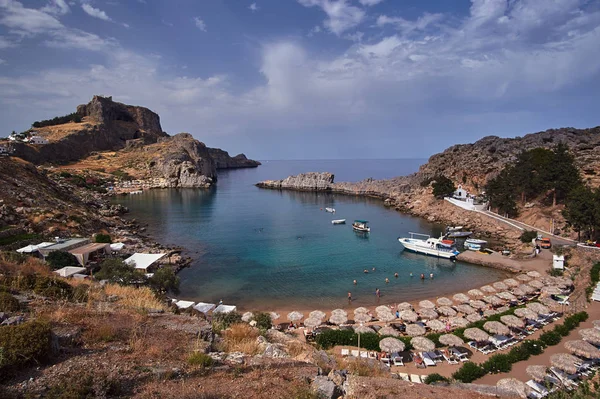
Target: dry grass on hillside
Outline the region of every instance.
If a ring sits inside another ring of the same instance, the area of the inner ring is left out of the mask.
[[[157,299],[155,295],[151,289],[147,287],[142,287],[138,288],[130,286],[122,286],[115,284],[106,284],[102,292],[107,295],[114,295],[118,297],[115,303],[133,309],[154,309],[166,311],[167,309],[164,303]]]
[[[88,117],[84,117],[81,123],[70,122],[58,125],[42,127],[32,129],[35,131],[41,136],[49,140],[50,142],[57,141],[65,137],[78,132],[84,129],[91,128],[98,123]]]
[[[259,330],[244,323],[232,325],[229,329],[223,331],[223,335],[224,339],[223,343],[225,351],[230,352],[242,352],[250,355],[254,355],[258,353],[258,345],[256,340],[259,335]]]

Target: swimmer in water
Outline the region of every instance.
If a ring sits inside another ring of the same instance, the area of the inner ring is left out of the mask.
[[[364,271],[365,274],[368,274],[369,272],[366,268]]]
[[[387,277],[385,280],[386,283],[389,283],[389,279]]]
[[[352,301],[352,297],[351,292],[348,292],[348,301],[351,302]]]
[[[411,277],[413,277],[413,273],[411,271],[409,275]]]
[[[424,274],[422,273],[420,276],[420,277],[423,281],[425,278]]]
[[[374,266],[372,269],[374,272],[376,270]]]
[[[355,280],[357,279],[353,280],[353,284],[356,285],[357,285],[357,280]]]
[[[432,273],[430,273],[430,279],[433,279],[434,278],[434,274]]]
[[[395,278],[398,278],[398,274],[397,271],[394,275]]]

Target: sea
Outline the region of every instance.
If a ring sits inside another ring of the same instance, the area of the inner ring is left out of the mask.
[[[426,159],[396,159],[391,160],[281,160],[263,161],[258,168],[219,170],[217,186],[211,189],[155,189],[136,195],[121,196],[114,200],[130,208],[130,217],[147,226],[147,233],[160,242],[185,247],[185,254],[193,258],[192,264],[179,273],[181,283],[178,298],[213,303],[221,300],[242,310],[305,309],[348,307],[348,293],[352,293],[352,307],[432,298],[473,288],[504,278],[506,274],[499,270],[405,252],[397,239],[412,232],[439,236],[445,227],[387,208],[377,199],[326,193],[283,191],[256,188],[255,184],[262,180],[282,178],[304,172],[332,172],[336,181],[359,181],[367,178],[382,179],[414,173]],[[368,234],[354,232],[351,226],[353,219],[367,219],[372,230]],[[346,219],[346,225],[332,225],[332,219]],[[325,212],[326,207],[336,208],[335,214]],[[381,297],[374,295],[379,288]]]

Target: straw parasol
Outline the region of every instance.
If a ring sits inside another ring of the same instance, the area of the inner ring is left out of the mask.
[[[399,313],[400,317],[400,318],[405,321],[411,322],[415,322],[418,320],[419,316],[414,311],[410,310],[405,310]]]
[[[595,320],[591,323],[593,324],[594,328],[599,329],[600,329],[600,320]]]
[[[293,312],[288,313],[287,318],[291,321],[296,321],[301,320],[304,316],[301,312],[295,311],[291,311]]]
[[[514,292],[516,296],[515,290],[518,289],[524,292],[525,295],[527,295],[532,293],[536,291],[536,289],[530,285],[528,284],[520,284],[518,288],[513,289],[513,294]]]
[[[365,323],[371,321],[372,317],[366,313],[357,313],[359,314],[355,314],[354,318],[355,322],[360,323]]]
[[[564,371],[569,374],[575,374],[578,369],[577,364],[581,364],[581,359],[577,358],[577,357],[570,354],[564,353],[560,353],[554,354],[550,357],[550,362],[552,366]]]
[[[247,312],[242,315],[242,321],[246,322],[250,322],[254,316],[252,312]]]
[[[393,328],[388,326],[382,328],[378,331],[379,335],[386,336],[396,336],[394,337],[400,336],[400,332]]]
[[[378,306],[377,306],[375,310],[376,313],[391,312],[391,310],[388,306],[382,305]]]
[[[509,327],[519,328],[523,328],[524,324],[523,320],[513,315],[504,315],[500,317],[501,322],[508,326]]]
[[[544,287],[544,283],[538,280],[534,280],[529,282],[526,284],[532,287],[536,290],[540,289]]]
[[[464,331],[463,335],[468,339],[480,342],[487,341],[491,338],[490,337],[487,333],[482,330],[478,328],[468,328]]]
[[[527,308],[539,314],[549,314],[550,310],[545,306],[540,303],[536,302],[531,302],[526,305]]]
[[[537,314],[537,313],[527,308],[517,308],[519,309],[515,309],[514,314],[518,317],[530,319],[536,319],[538,315]]]
[[[515,287],[519,285],[520,284],[517,280],[510,278],[509,279],[505,279],[503,282],[508,286],[511,287]]]
[[[326,317],[326,313],[322,311],[318,310],[315,310],[309,313],[309,318],[323,319]]]
[[[458,294],[453,295],[453,300],[459,303],[468,303],[470,299],[468,296],[462,293],[458,293]]]
[[[515,287],[511,288],[511,293],[516,296],[518,297],[522,297],[522,296],[526,295],[526,292],[521,289],[521,284],[519,287]]]
[[[449,321],[451,325],[460,328],[465,327],[470,323],[465,318],[459,317],[451,317],[450,316]]]
[[[501,305],[504,303],[502,299],[494,295],[489,295],[491,296],[486,296],[482,298],[483,301],[493,305]]]
[[[541,276],[541,274],[539,272],[535,271],[529,271],[531,272],[527,272],[527,274],[529,277],[536,278],[540,278]]]
[[[497,291],[493,287],[489,285],[485,285],[480,288],[481,291],[485,293],[494,293]]]
[[[556,307],[560,306],[558,302],[550,297],[546,297],[539,299],[540,303],[544,304],[545,306],[552,307]]]
[[[406,334],[412,337],[425,335],[426,331],[426,329],[421,326],[417,324],[410,324],[406,326],[406,331],[405,329]]]
[[[337,314],[339,314],[347,317],[348,315],[348,314],[345,310],[341,309],[334,309],[331,313],[332,315]]]
[[[473,300],[469,301],[469,303],[470,306],[476,309],[482,309],[487,307],[487,304],[484,302],[480,300]]]
[[[426,308],[424,309],[420,309],[416,312],[424,319],[436,319],[440,316],[438,314],[435,310]]]
[[[322,318],[310,317],[306,319],[305,319],[303,323],[305,327],[309,328],[313,328],[317,327],[322,324]]]
[[[434,303],[428,300],[424,300],[419,302],[419,307],[424,308],[434,309],[436,307]]]
[[[466,304],[456,305],[455,309],[460,312],[467,315],[472,314],[476,312],[476,310],[470,306]]]
[[[565,344],[565,348],[574,355],[583,357],[587,359],[600,359],[600,350],[593,345],[586,341],[580,340],[574,340],[572,341],[567,341]]]
[[[329,319],[329,322],[333,324],[339,325],[347,322],[348,318],[344,315],[340,313],[335,313],[331,315]]]
[[[380,312],[382,313],[377,313],[377,319],[384,322],[388,322],[392,321],[396,319],[396,316],[390,312]]]
[[[518,276],[517,275],[517,280],[524,281],[522,282],[527,282],[532,280],[532,277],[531,277],[526,274],[522,274]]]
[[[557,278],[553,276],[551,276],[545,275],[538,279],[545,285],[556,285],[557,283]]]
[[[437,312],[445,316],[451,316],[449,317],[456,316],[457,312],[452,308],[447,306],[442,306],[437,309]]]
[[[278,313],[274,312],[270,312],[269,314],[271,318],[271,320],[275,320],[280,318],[280,315]]]
[[[505,325],[499,322],[495,321],[488,321],[483,325],[483,329],[490,333],[495,334],[508,335],[510,332],[509,328]]]
[[[397,305],[397,310],[401,312],[401,311],[406,310],[412,310],[413,308],[412,304],[411,304],[407,302],[403,302]]]
[[[569,278],[565,277],[557,277],[556,280],[557,285],[560,286],[564,286],[569,287],[573,285],[573,281]]]
[[[492,284],[495,289],[500,291],[504,291],[504,290],[508,289],[508,285],[503,282],[499,281]]]
[[[473,323],[482,320],[482,316],[481,316],[477,313],[473,313],[468,315],[465,317],[470,323]]]
[[[546,286],[541,289],[541,293],[543,294],[550,295],[558,295],[562,294],[562,290],[560,289],[556,286]]]
[[[383,338],[379,343],[379,346],[381,350],[389,353],[400,352],[404,351],[405,347],[405,343],[400,340],[396,338],[390,337],[385,337],[387,338]]]
[[[540,365],[529,365],[526,369],[527,374],[533,379],[539,382],[540,381],[544,381],[548,371],[546,366]]]
[[[435,350],[435,343],[429,339],[424,337],[415,337],[410,340],[412,346],[418,351],[431,351]]]
[[[367,308],[363,307],[359,307],[354,310],[354,314],[364,313],[368,313],[370,311]]]
[[[441,306],[451,306],[453,305],[453,301],[448,298],[444,297],[441,297],[436,300],[436,303]]]
[[[517,299],[514,295],[507,291],[503,291],[503,292],[498,293],[495,295],[502,299],[510,301],[512,301]]]
[[[599,330],[595,328],[589,328],[587,329],[583,329],[579,330],[579,333],[585,341],[587,341],[595,345],[600,345],[600,330]]]
[[[451,346],[460,346],[464,345],[464,341],[462,339],[455,335],[451,334],[444,334],[439,337],[439,342],[444,345]]]
[[[353,328],[356,333],[364,334],[365,333],[375,333],[375,332],[372,328],[367,326],[355,325]]]
[[[467,294],[470,296],[475,298],[484,296],[484,294],[481,290],[477,289],[472,289],[467,292]]]
[[[439,320],[429,320],[426,324],[431,330],[440,332],[445,330],[446,324],[442,322]]]
[[[496,310],[490,309],[486,309],[488,310],[484,310],[484,317],[486,317],[486,318],[494,315],[498,313]]]
[[[517,396],[526,399],[528,389],[524,383],[514,378],[505,378],[498,381],[496,385],[497,389],[501,392],[500,395],[503,396]]]

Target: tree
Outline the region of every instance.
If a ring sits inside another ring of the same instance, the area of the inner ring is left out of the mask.
[[[451,196],[456,191],[456,187],[452,181],[448,178],[442,175],[435,177],[432,185],[433,189],[433,195],[438,198],[442,198],[444,197]]]
[[[513,178],[514,175],[512,166],[508,166],[501,171],[499,175],[489,181],[485,187],[486,196],[489,201],[490,206],[497,209],[499,214],[505,214],[512,218],[518,215],[516,203],[514,197],[516,190]]]
[[[105,234],[99,233],[95,235],[95,242],[98,243],[112,243],[112,240],[109,234]]]
[[[571,191],[582,184],[580,174],[575,164],[575,158],[569,151],[567,146],[560,142],[554,149],[554,154],[553,161],[549,169],[550,171],[550,178],[553,184],[553,206],[555,206],[557,202],[561,202],[565,200]]]
[[[51,251],[46,258],[46,261],[51,267],[54,270],[69,266],[75,266],[79,264],[77,258],[72,254],[68,252],[64,251]]]
[[[179,289],[180,279],[175,274],[171,267],[165,267],[158,269],[148,281],[150,287],[158,293],[162,294],[171,291],[175,294],[179,294]]]
[[[572,190],[568,196],[563,214],[567,222],[574,230],[578,232],[578,239],[581,240],[581,231],[587,237],[594,238],[600,224],[600,206],[598,201],[600,198],[600,190],[597,190],[595,193],[588,187],[582,185]]]
[[[100,271],[96,273],[95,278],[102,280],[107,280],[112,283],[116,283],[122,285],[128,285],[138,283],[144,283],[146,279],[145,275],[141,272],[135,269],[134,265],[129,265],[122,260],[117,258],[107,259],[102,262]]]

